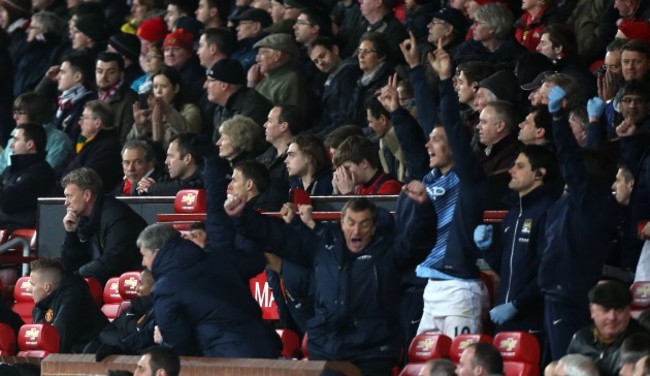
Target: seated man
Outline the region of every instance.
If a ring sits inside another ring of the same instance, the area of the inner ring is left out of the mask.
[[[593,359],[601,375],[606,376],[618,375],[620,367],[620,355],[619,350],[624,339],[634,333],[648,332],[648,331],[635,320],[630,318],[630,307],[633,297],[626,285],[616,281],[607,281],[596,285],[589,293],[589,307],[593,324],[579,330],[572,339],[567,350],[567,354],[581,354]]]
[[[412,219],[396,229],[388,212],[379,209],[367,198],[355,198],[348,201],[341,212],[341,224],[326,224],[314,231],[308,227],[281,223],[278,219],[260,215],[238,195],[230,196],[224,205],[226,213],[234,219],[238,232],[285,259],[313,269],[315,315],[308,323],[310,360],[339,360],[350,361],[360,368],[363,374],[392,375],[392,368],[398,361],[401,348],[398,321],[398,305],[386,302],[399,302],[399,287],[396,283],[401,273],[423,260],[435,243],[436,231],[432,231],[431,224],[435,222],[435,211],[423,191],[411,191],[407,188],[404,193],[416,202]],[[301,211],[302,221],[312,227],[316,226],[308,211]],[[282,212],[286,218],[294,213],[285,205]]]
[[[292,189],[297,188],[305,190],[310,195],[323,196],[332,194],[332,165],[327,151],[324,145],[317,137],[310,135],[297,135],[289,145],[285,162],[288,175],[291,179],[290,186]]]
[[[532,107],[529,113],[519,125],[519,129],[518,140],[525,145],[543,145],[552,147],[552,132],[551,127],[552,123],[552,119],[546,106],[539,105]]]
[[[137,187],[139,182],[144,178],[152,176],[156,180],[163,174],[158,170],[154,151],[151,145],[143,140],[130,140],[125,143],[122,149],[122,168],[124,173],[124,177],[122,183],[114,192],[116,196],[137,196]]]
[[[66,274],[60,262],[52,259],[42,258],[31,262],[30,287],[35,305],[33,312],[33,322],[51,324],[58,330],[61,353],[76,353],[81,352],[86,344],[90,341],[107,325],[108,321],[94,300],[85,281],[77,276]]]
[[[40,124],[26,123],[17,126],[10,148],[12,152],[11,159],[11,164],[2,174],[0,180],[0,227],[12,231],[19,228],[32,228],[36,226],[37,208],[37,198],[48,196],[52,189],[56,180],[54,171],[45,160],[46,131]]]
[[[137,241],[142,257],[142,265],[152,272],[156,282],[153,292],[156,320],[165,345],[180,355],[194,355],[212,357],[258,358],[278,358],[282,343],[272,328],[264,323],[259,306],[252,296],[247,283],[243,283],[241,276],[231,259],[221,252],[205,252],[193,242],[181,238],[180,233],[170,225],[158,223],[148,226],[140,234]]]
[[[134,375],[139,376],[147,376],[151,375],[162,376],[178,376],[181,368],[179,357],[170,349],[163,346],[154,346],[144,350],[141,357],[138,362]]]
[[[503,375],[503,362],[499,350],[489,343],[479,343],[481,342],[471,344],[465,348],[460,358],[460,361],[455,372],[459,376],[478,376],[499,375]]]
[[[164,196],[174,196],[179,190],[186,189],[190,189],[203,188],[203,179],[201,173],[202,157],[197,134],[187,133],[175,135],[171,140],[167,152],[167,156],[165,162],[169,175],[157,181],[151,176],[141,179],[138,183],[137,191],[139,195]]]
[[[140,231],[146,226],[146,222],[127,205],[113,197],[104,195],[100,177],[92,170],[87,168],[81,168],[68,173],[62,181],[65,197],[66,214],[62,222],[67,233],[61,251],[62,263],[69,272],[85,277],[93,277],[103,284],[111,277],[118,276],[127,271],[138,270],[140,265],[140,259],[135,242]]]
[[[356,136],[347,139],[338,147],[334,155],[333,161],[336,168],[332,182],[336,194],[373,195],[395,195],[400,193],[402,184],[392,176],[382,171],[377,148],[371,141],[364,137]]]
[[[568,354],[558,360],[557,363],[553,368],[553,376],[572,376],[576,375],[589,376],[598,376],[600,375],[594,361],[588,357],[580,354]]]

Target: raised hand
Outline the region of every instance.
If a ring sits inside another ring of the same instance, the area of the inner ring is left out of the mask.
[[[246,203],[244,199],[238,195],[229,195],[224,204],[224,210],[228,216],[233,217],[239,217],[242,213],[244,209]]]
[[[405,39],[399,46],[402,53],[406,61],[410,68],[413,68],[420,65],[420,53],[419,49],[417,45],[416,39],[412,31],[409,31],[409,39]]]
[[[396,73],[388,78],[388,82],[386,86],[382,87],[379,93],[378,100],[383,106],[387,111],[392,112],[400,108],[398,93],[397,89],[398,81],[398,74]]]
[[[633,120],[629,119],[624,119],[616,128],[616,134],[620,137],[629,137],[634,135],[636,131],[636,125]]]
[[[355,183],[352,175],[344,166],[339,166],[335,171],[333,175],[333,184],[336,191],[340,194],[352,194],[354,191]]]
[[[415,180],[410,182],[402,187],[403,192],[412,200],[419,204],[425,203],[429,199],[426,192],[426,188],[422,182]]]
[[[58,74],[60,70],[60,65],[55,65],[48,68],[48,69],[45,74],[45,77],[51,81],[54,82],[58,81],[57,80]]]
[[[144,178],[139,181],[136,189],[139,194],[148,193],[148,191],[149,187],[156,183],[155,179],[154,179],[150,177],[146,177],[148,178]]]
[[[262,80],[263,76],[259,64],[253,64],[247,73],[247,77],[248,87],[251,88],[255,87],[258,82]]]
[[[71,210],[72,209],[67,209],[67,212],[63,219],[63,223],[64,227],[67,232],[75,232],[78,226],[78,218],[77,213]]]
[[[151,114],[151,110],[149,109],[141,109],[139,104],[137,100],[133,104],[133,112],[134,120],[135,124],[139,126],[143,126],[147,124],[150,116]]]
[[[302,222],[308,227],[312,229],[314,229],[316,225],[316,224],[313,218],[313,206],[311,205],[300,205],[298,208],[298,213]]]
[[[443,45],[442,38],[439,38],[437,44],[437,49],[427,55],[428,60],[433,69],[436,71],[441,80],[449,79],[453,76],[452,69],[452,64],[450,55],[444,50]]]
[[[552,87],[548,95],[548,107],[550,114],[554,114],[558,112],[562,109],[564,100],[566,96],[566,91],[558,85]]]
[[[292,222],[295,216],[296,210],[296,205],[290,202],[286,202],[288,203],[284,203],[280,210],[280,213],[284,222],[288,224]]]

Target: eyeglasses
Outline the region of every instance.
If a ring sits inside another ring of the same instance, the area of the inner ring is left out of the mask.
[[[313,24],[308,21],[304,20],[296,20],[295,25],[312,26]]]
[[[28,114],[26,113],[28,112],[21,110],[14,110],[13,113],[14,116],[19,116]]]
[[[447,22],[443,20],[437,19],[434,18],[430,23],[431,24],[441,24],[446,25],[447,23]]]
[[[631,103],[640,104],[645,104],[647,101],[647,99],[642,97],[625,97],[621,99],[621,103],[622,102],[626,104],[633,104]]]
[[[96,117],[90,116],[81,116],[80,119],[83,120],[92,120],[96,119]]]
[[[474,25],[484,25],[487,23],[482,21],[476,20],[475,20],[471,23]]]
[[[364,56],[368,54],[378,53],[377,52],[376,50],[358,49],[358,55],[360,56]]]

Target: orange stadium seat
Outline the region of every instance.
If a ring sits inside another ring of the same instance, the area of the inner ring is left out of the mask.
[[[100,308],[102,305],[102,299],[103,289],[100,283],[100,282],[93,278],[84,278],[88,285],[90,293],[97,304]]]
[[[104,303],[101,309],[102,311],[110,321],[114,320],[121,312],[121,304],[124,300],[121,296],[119,291],[119,287],[120,277],[114,277],[109,279],[104,287],[103,298]]]
[[[11,309],[20,316],[25,323],[32,323],[32,311],[34,307],[34,303],[31,292],[31,287],[29,277],[25,276],[18,279],[15,284],[13,292],[14,298],[14,304]]]
[[[205,192],[203,189],[186,189],[184,190],[180,190],[176,195],[174,202],[174,208],[176,213],[186,213],[190,214],[195,213],[207,213],[207,205],[206,201]]]
[[[138,297],[138,290],[140,285],[140,281],[139,277],[141,272],[139,271],[130,271],[122,274],[119,279],[119,293],[124,301],[131,300]]]
[[[12,327],[4,323],[0,323],[0,356],[11,356],[15,354],[16,350],[16,333]]]
[[[504,363],[504,370],[505,376],[539,376],[540,346],[536,337],[530,333],[524,332],[501,332],[496,335],[493,343],[500,352]]]
[[[300,357],[300,341],[298,335],[293,331],[289,329],[276,329],[276,332],[282,341],[283,346],[281,353],[281,357],[291,359]]]
[[[630,287],[633,297],[631,315],[634,318],[638,318],[642,312],[650,308],[650,281],[640,281],[632,284],[631,289]]]
[[[409,363],[401,371],[400,376],[417,376],[424,365],[428,360],[440,358],[449,358],[451,345],[452,341],[450,337],[442,334],[430,332],[423,332],[416,336],[410,344],[408,354],[408,359]]]
[[[470,345],[474,343],[482,342],[487,343],[493,343],[493,339],[491,336],[484,334],[461,334],[454,338],[451,345],[450,352],[450,359],[455,363],[459,363],[461,355],[465,349]]]
[[[59,350],[59,335],[57,329],[53,326],[49,324],[26,324],[21,327],[17,339],[18,345],[20,350],[17,355],[23,357],[32,357],[43,358],[52,353],[57,353]]]

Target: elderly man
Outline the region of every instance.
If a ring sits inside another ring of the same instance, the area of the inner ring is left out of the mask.
[[[237,47],[231,56],[235,59],[239,61],[247,72],[255,63],[256,55],[254,45],[263,38],[268,35],[265,31],[267,27],[271,26],[273,22],[271,16],[265,10],[254,8],[244,10],[236,19],[237,24],[236,29],[236,35],[238,43]]]
[[[113,197],[103,195],[101,178],[90,168],[81,168],[71,172],[63,178],[62,185],[64,189],[66,212],[63,222],[66,234],[62,249],[62,261],[67,270],[84,277],[92,277],[104,284],[112,276],[118,276],[127,271],[138,270],[140,261],[135,242],[137,236],[146,223],[141,217],[125,204]]]
[[[620,355],[619,350],[624,339],[634,333],[648,332],[645,328],[635,320],[630,318],[630,305],[632,301],[632,294],[626,285],[616,281],[607,281],[596,285],[589,293],[589,308],[593,324],[583,328],[576,332],[566,352],[570,354],[576,353],[584,355],[592,359],[597,366],[601,375],[606,376],[614,376],[619,374],[620,362]]]
[[[477,152],[477,156],[486,174],[494,173],[511,167],[516,158],[520,143],[518,142],[514,131],[517,123],[517,117],[514,106],[510,102],[498,100],[488,103],[480,113],[478,127],[480,143],[486,148]]]
[[[288,34],[273,34],[262,39],[253,46],[258,49],[257,62],[249,71],[248,75],[249,87],[254,87],[261,94],[274,104],[291,104],[303,109],[307,105],[305,85],[295,61],[298,55],[298,49],[292,37]]]
[[[156,180],[162,174],[156,168],[156,162],[155,153],[151,145],[142,140],[132,140],[126,142],[122,150],[122,166],[124,174],[124,180],[116,190],[115,194],[119,196],[136,196],[138,183],[142,179],[153,175]]]

